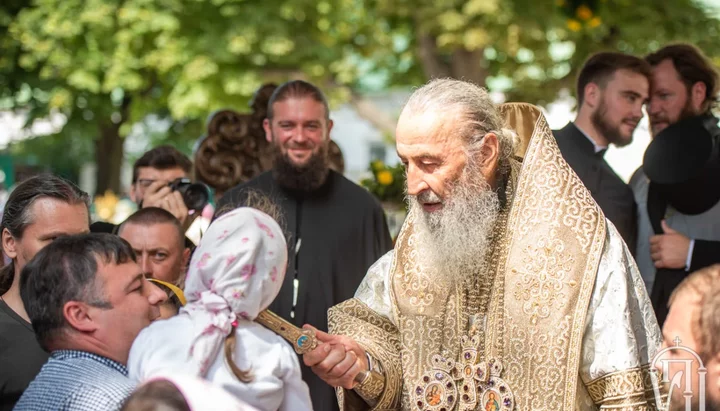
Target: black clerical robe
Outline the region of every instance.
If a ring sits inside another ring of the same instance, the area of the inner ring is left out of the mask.
[[[615,226],[633,254],[636,250],[637,232],[637,207],[632,190],[614,171],[604,159],[604,150],[596,154],[593,143],[571,122],[561,129],[553,132],[563,157],[590,191],[593,197],[605,215]]]
[[[244,205],[248,190],[258,191],[271,197],[284,211],[284,228],[288,238],[289,259],[288,268],[281,291],[270,307],[275,313],[298,326],[310,324],[323,331],[327,331],[327,312],[329,308],[353,297],[355,292],[370,266],[392,248],[392,242],[383,210],[377,200],[364,189],[332,170],[323,186],[311,193],[291,191],[279,186],[270,171],[226,192],[216,208],[220,210],[228,206],[237,207]],[[309,368],[302,365],[304,379],[309,386],[315,411],[338,410],[334,389],[317,377]],[[297,301],[292,318],[294,283],[296,277],[299,282]]]

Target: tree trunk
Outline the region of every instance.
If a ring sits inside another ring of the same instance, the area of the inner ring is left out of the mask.
[[[105,124],[100,126],[100,135],[95,144],[96,182],[96,194],[103,195],[108,189],[120,196],[121,191],[120,174],[124,156],[123,149],[123,140],[119,134],[119,128],[120,124],[111,124]]]
[[[427,79],[451,77],[450,67],[443,61],[439,53],[436,42],[436,37],[427,33],[423,33],[418,29],[416,33],[418,40],[418,55]]]
[[[424,72],[428,79],[450,77],[471,82],[484,87],[488,73],[484,65],[484,50],[480,49],[471,51],[466,50],[461,46],[454,50],[450,56],[443,56],[437,46],[437,38],[432,34],[422,31],[419,19],[416,17],[415,23],[418,52],[418,56]]]
[[[488,73],[485,67],[483,67],[484,59],[484,50],[480,49],[472,51],[469,51],[463,48],[454,49],[452,56],[452,73],[453,77],[458,79],[472,82],[484,88]]]
[[[103,195],[108,189],[118,196],[122,194],[121,179],[121,172],[124,156],[124,141],[119,132],[122,125],[128,118],[130,99],[126,97],[123,102],[119,110],[121,117],[117,123],[107,120],[101,122],[99,128],[99,137],[95,143],[96,183],[96,194]]]

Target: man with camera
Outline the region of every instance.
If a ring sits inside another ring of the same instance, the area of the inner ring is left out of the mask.
[[[139,209],[150,207],[156,207],[164,209],[171,213],[180,222],[184,234],[209,201],[209,191],[203,184],[193,184],[190,179],[192,164],[189,158],[171,146],[163,145],[154,148],[147,152],[134,163],[132,184],[130,190],[130,198],[137,204]],[[118,226],[104,222],[97,222],[91,225],[91,232],[108,232],[117,234]],[[195,245],[186,237],[185,242],[186,246],[192,249]]]

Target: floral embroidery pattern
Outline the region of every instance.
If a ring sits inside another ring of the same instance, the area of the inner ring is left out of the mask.
[[[275,267],[273,267],[270,273],[270,277],[272,282],[276,282],[277,278],[277,268]]]
[[[259,219],[255,218],[255,220],[259,228],[265,232],[270,238],[274,238],[274,236],[272,232],[269,227],[260,221]]]
[[[226,257],[226,266],[230,266],[231,264],[237,260],[237,256],[233,255]]]
[[[221,235],[217,237],[217,240],[223,240],[228,237],[229,234],[229,230],[224,230],[221,234]]]
[[[206,252],[200,258],[197,264],[197,268],[200,269],[205,268],[211,257],[211,255],[210,254]]]
[[[256,273],[256,266],[253,264],[249,264],[242,267],[240,275],[242,280],[247,280],[248,278]]]

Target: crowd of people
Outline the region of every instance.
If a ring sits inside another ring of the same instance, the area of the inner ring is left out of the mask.
[[[0,410],[444,410],[657,409],[669,401],[672,409],[720,409],[720,264],[720,127],[712,112],[718,91],[718,74],[700,50],[688,44],[672,44],[644,58],[610,51],[592,55],[580,70],[577,83],[578,117],[561,130],[551,131],[538,107],[523,103],[494,104],[485,89],[462,80],[436,79],[415,90],[402,110],[396,129],[396,152],[405,166],[408,216],[394,243],[378,200],[329,166],[331,121],[327,100],[319,88],[299,79],[282,84],[272,93],[263,127],[274,152],[274,168],[223,194],[212,222],[197,245],[184,235],[197,214],[175,184],[192,178],[192,161],[169,145],[148,150],[134,165],[130,196],[139,209],[120,225],[90,221],[89,196],[70,182],[49,174],[26,179],[9,194],[2,217],[2,250],[11,262],[0,271]],[[627,146],[646,109],[653,137],[641,167],[627,185],[602,158],[609,145]],[[299,356],[285,339],[256,320],[267,309],[316,338],[316,346]],[[679,368],[690,352],[698,356],[692,372]]]

